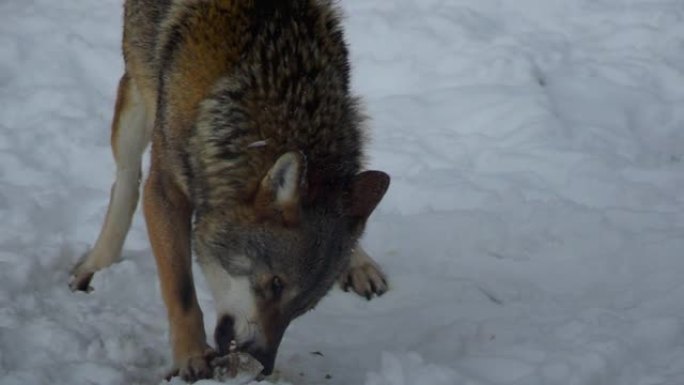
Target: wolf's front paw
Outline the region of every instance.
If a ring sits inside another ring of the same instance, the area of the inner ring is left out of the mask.
[[[87,268],[85,259],[84,259],[77,264],[76,264],[72,270],[69,285],[72,291],[79,291],[88,292],[92,291],[90,284],[94,274],[93,270]]]
[[[189,383],[204,379],[207,379],[213,377],[213,369],[210,363],[216,356],[216,352],[212,349],[208,348],[203,354],[199,354],[191,355],[177,364],[177,368],[171,371],[167,376],[167,380],[173,377],[177,376]]]
[[[340,285],[344,291],[349,291],[350,288],[359,295],[364,297],[369,300],[375,295],[380,296],[388,290],[387,279],[385,275],[376,263],[372,259],[368,258],[361,261],[353,261],[349,268],[340,278]]]

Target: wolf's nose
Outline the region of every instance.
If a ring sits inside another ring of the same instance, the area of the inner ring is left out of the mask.
[[[235,340],[234,323],[234,318],[228,315],[224,315],[219,318],[216,326],[214,336],[215,341],[219,354],[224,355],[228,354],[230,351],[230,347],[231,341]]]

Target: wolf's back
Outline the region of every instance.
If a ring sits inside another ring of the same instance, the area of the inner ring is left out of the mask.
[[[138,78],[159,92],[156,130],[165,148],[163,154],[179,154],[164,161],[183,173],[184,185],[197,182],[196,198],[210,201],[239,199],[250,195],[260,179],[279,156],[290,151],[298,151],[306,158],[309,183],[319,189],[340,190],[360,169],[362,145],[361,118],[356,101],[350,94],[348,53],[337,11],[327,0],[127,0],[124,46],[128,69]],[[264,143],[257,149],[249,146],[253,143]]]

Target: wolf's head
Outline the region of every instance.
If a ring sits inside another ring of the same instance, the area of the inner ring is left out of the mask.
[[[263,364],[265,375],[272,371],[278,347],[284,332],[293,319],[313,308],[327,292],[348,265],[351,252],[363,230],[366,220],[382,198],[389,184],[389,177],[380,171],[367,171],[354,176],[337,191],[324,188],[316,189],[305,177],[306,170],[302,156],[296,152],[288,152],[279,158],[261,181],[251,202],[242,209],[241,220],[226,220],[223,212],[212,210],[197,217],[194,238],[196,252],[216,302],[218,319],[214,337],[220,353],[227,353],[231,340],[235,340],[241,350],[249,352]]]

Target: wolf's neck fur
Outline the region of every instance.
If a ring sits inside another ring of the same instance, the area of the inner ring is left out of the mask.
[[[202,102],[194,132],[190,139],[192,156],[190,160],[196,189],[192,192],[197,210],[233,207],[246,203],[244,199],[253,195],[261,180],[280,155],[290,151],[298,151],[304,156],[308,184],[323,190],[344,188],[354,174],[359,172],[362,160],[362,120],[353,98],[343,93],[334,96],[325,95],[307,112],[303,106],[307,104],[300,99],[306,95],[288,95],[284,98],[270,98],[259,90],[232,77],[226,77],[217,83],[212,96]]]

